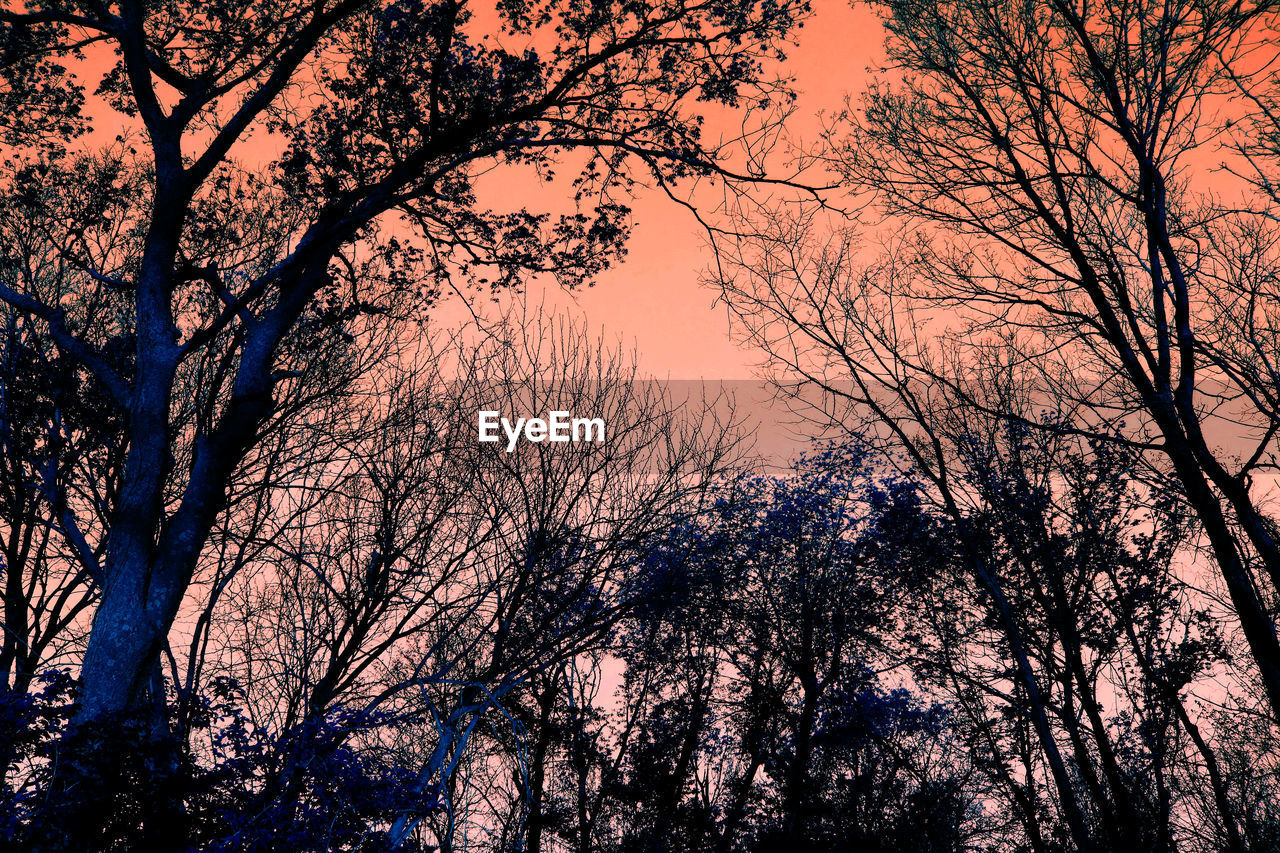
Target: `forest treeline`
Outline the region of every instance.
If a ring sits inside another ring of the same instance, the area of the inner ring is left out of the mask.
[[[788,0],[591,0],[62,3],[50,0],[0,10],[0,566],[3,570],[0,847],[17,850],[964,851],[1268,851],[1280,849],[1280,531],[1273,506],[1280,413],[1280,92],[1275,81],[1280,5],[1272,0],[875,0],[886,40],[873,81],[811,135],[782,71],[801,23],[821,26],[823,10]],[[781,472],[761,465],[728,401],[674,399],[620,351],[565,320],[519,307],[522,284],[536,277],[584,287],[625,253],[631,195],[645,187],[695,207],[715,255],[706,277],[779,396],[819,441]],[[476,441],[478,411],[580,412],[608,423],[604,443],[502,447]],[[523,172],[542,178],[544,210],[493,197],[492,177]],[[444,301],[504,307],[452,331],[438,320]],[[743,121],[738,139],[712,139],[710,113]]]

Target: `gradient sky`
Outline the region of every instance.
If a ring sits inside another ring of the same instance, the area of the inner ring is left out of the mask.
[[[656,190],[642,191],[633,202],[633,232],[624,261],[602,275],[595,287],[569,294],[554,286],[535,282],[529,286],[529,302],[579,318],[593,332],[636,352],[642,374],[662,379],[744,379],[754,376],[757,354],[730,341],[728,318],[723,307],[714,307],[715,293],[698,282],[711,257],[702,233],[691,213]],[[883,29],[873,13],[862,4],[855,10],[847,0],[813,0],[814,13],[796,35],[798,44],[790,49],[785,67],[772,72],[792,76],[799,95],[796,114],[789,118],[787,132],[800,141],[813,141],[821,125],[820,115],[842,109],[846,94],[857,93],[867,79],[867,70],[882,54]],[[476,184],[482,200],[487,201],[484,182],[488,180],[499,198],[496,204],[552,211],[572,194],[567,185],[542,187],[530,176],[513,175],[511,170],[499,168]],[[90,147],[107,143],[117,134],[137,124],[112,110],[99,98],[90,98],[86,108],[94,129],[84,141]],[[278,154],[279,140],[260,134],[234,147],[232,156],[244,163]],[[107,51],[91,48],[78,76],[91,93],[114,57]],[[708,142],[740,128],[735,113],[724,110],[708,113]],[[437,322],[449,327],[470,317],[468,309],[456,298],[436,311]],[[698,198],[700,207],[715,202]]]
[[[642,373],[665,379],[740,379],[752,376],[757,355],[729,341],[729,322],[723,307],[714,308],[715,293],[699,284],[700,273],[711,261],[702,233],[690,213],[657,192],[647,192],[634,202],[634,230],[624,262],[603,275],[596,287],[571,294],[536,284],[530,288],[531,300],[582,318],[592,330],[636,348]],[[787,67],[800,94],[797,112],[787,130],[803,139],[813,139],[820,125],[819,112],[841,110],[846,93],[858,93],[866,79],[868,66],[879,60],[883,33],[878,20],[864,6],[853,10],[845,0],[814,0],[814,14],[799,33],[798,46],[790,50]]]

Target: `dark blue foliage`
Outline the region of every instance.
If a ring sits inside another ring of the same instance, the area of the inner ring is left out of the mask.
[[[48,803],[60,803],[59,808],[84,808],[85,804],[49,795],[58,789],[67,761],[78,761],[78,745],[91,747],[82,754],[100,756],[105,750],[127,757],[110,779],[77,772],[77,786],[112,810],[96,843],[102,850],[135,849],[147,845],[138,834],[136,785],[157,786],[158,767],[167,770],[162,781],[171,796],[182,803],[179,815],[166,829],[171,850],[238,851],[384,850],[388,847],[387,830],[399,815],[424,816],[441,807],[437,789],[419,783],[417,770],[378,757],[380,751],[359,739],[376,739],[389,722],[386,714],[342,707],[312,717],[282,733],[266,732],[250,720],[241,689],[231,680],[219,679],[188,716],[188,747],[178,748],[175,739],[158,741],[151,727],[125,719],[106,729],[72,731],[75,683],[64,670],[41,675],[37,691],[0,693],[0,746],[8,760],[9,782],[0,793],[0,832],[13,849],[60,846],[60,812],[51,812]],[[419,850],[410,838],[398,850]]]

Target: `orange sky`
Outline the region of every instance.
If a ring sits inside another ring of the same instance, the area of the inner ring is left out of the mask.
[[[530,302],[583,319],[589,329],[637,351],[641,373],[664,379],[742,379],[752,376],[756,355],[730,342],[728,318],[723,308],[714,308],[715,293],[699,284],[699,276],[711,261],[702,233],[690,213],[657,191],[647,191],[633,201],[633,233],[624,262],[602,275],[594,288],[569,294],[552,285],[533,283],[529,289]],[[820,125],[819,113],[840,110],[846,94],[861,90],[868,66],[880,55],[883,35],[878,21],[866,7],[852,8],[848,0],[813,0],[814,14],[798,33],[798,46],[791,49],[783,73],[794,76],[799,97],[797,113],[788,120],[787,132],[802,140],[813,140]],[[554,210],[559,201],[555,194],[570,195],[566,187],[540,187],[530,177],[501,172],[490,178],[505,197],[499,204]],[[84,140],[89,146],[106,144],[116,133],[137,123],[111,110],[100,99],[90,98],[87,107],[94,131]],[[91,49],[79,76],[92,93],[102,72],[114,59],[108,51]],[[261,134],[236,146],[231,155],[241,160],[273,156],[277,146]],[[728,110],[708,116],[708,141],[740,127]],[[447,326],[471,316],[455,296],[454,303],[436,310],[437,321]],[[698,199],[700,206],[715,201]]]
[[[654,190],[634,200],[633,233],[624,262],[602,275],[596,287],[570,294],[540,283],[530,284],[530,301],[553,310],[566,312],[584,321],[590,329],[636,350],[642,373],[659,378],[743,379],[752,376],[757,354],[731,343],[725,309],[714,307],[715,293],[698,282],[711,259],[701,231],[691,214]],[[799,93],[798,110],[788,121],[787,132],[802,140],[813,140],[820,126],[819,113],[840,110],[847,94],[856,94],[865,86],[868,68],[882,56],[883,29],[865,3],[852,8],[848,0],[813,0],[814,13],[798,34],[798,46],[791,48],[785,71],[793,76]],[[496,205],[553,210],[572,192],[566,186],[541,187],[528,177],[499,170],[486,179],[500,194]],[[88,137],[88,144],[104,144],[128,121],[91,97],[89,110],[96,132]],[[238,159],[269,156],[270,139],[260,134],[232,151]],[[470,315],[456,299],[436,312],[440,323],[447,326]],[[110,57],[91,55],[83,77],[91,92]],[[722,131],[731,132],[738,125],[723,111],[711,117],[708,136],[715,137],[717,117]],[[1221,173],[1213,173],[1213,181],[1221,181]],[[709,205],[714,199],[699,199]]]
[[[533,285],[530,289],[531,300],[582,317],[591,329],[636,348],[642,373],[665,379],[740,379],[752,376],[756,355],[729,341],[729,323],[723,307],[713,308],[715,293],[699,284],[699,274],[711,261],[701,231],[690,213],[655,191],[634,201],[634,232],[624,262],[602,276],[596,287],[569,295],[553,287]],[[814,0],[815,13],[799,34],[799,46],[790,51],[787,66],[801,95],[797,113],[787,126],[790,133],[812,140],[819,126],[818,112],[841,109],[845,93],[857,93],[866,79],[866,68],[881,55],[882,31],[878,21],[864,6],[854,10],[845,0]]]

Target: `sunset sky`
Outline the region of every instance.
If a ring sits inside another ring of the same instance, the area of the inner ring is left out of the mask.
[[[592,328],[637,349],[641,371],[662,379],[740,379],[752,377],[757,355],[729,341],[729,323],[723,307],[714,308],[715,294],[698,282],[711,257],[692,215],[655,191],[641,196],[634,204],[634,231],[624,263],[604,274],[595,288],[570,295],[536,284],[530,288],[531,299],[580,317]],[[853,8],[842,0],[815,0],[814,14],[799,34],[799,46],[790,52],[786,70],[794,76],[799,97],[798,109],[787,130],[800,139],[813,139],[820,125],[819,113],[842,109],[846,93],[856,93],[867,78],[867,69],[881,54],[882,29],[867,7]]]
[[[641,373],[660,379],[743,379],[753,377],[758,355],[730,341],[728,316],[715,303],[716,294],[698,281],[712,258],[693,215],[652,187],[633,200],[633,231],[625,260],[601,276],[596,287],[570,294],[547,282],[529,283],[528,302],[552,312],[564,312],[584,322],[590,330],[637,352]],[[768,73],[792,76],[799,98],[786,130],[794,142],[813,142],[822,124],[821,116],[844,108],[846,95],[858,93],[881,54],[883,32],[877,17],[865,6],[854,8],[845,0],[813,0],[813,14],[798,33],[798,45],[790,49],[785,65]],[[527,205],[532,209],[555,210],[571,192],[566,186],[541,187],[533,177],[501,168],[477,181],[478,192],[497,208]],[[112,110],[99,98],[90,97],[86,107],[93,129],[83,140],[90,147],[107,144],[115,134],[135,126],[135,122]],[[232,155],[242,163],[267,162],[279,153],[280,140],[260,134],[236,145]],[[78,75],[90,95],[115,57],[105,48],[90,48]],[[740,127],[734,111],[703,105],[707,110],[707,139],[733,135]],[[436,311],[437,322],[447,327],[469,319],[469,312],[456,297]],[[702,210],[715,207],[714,190],[693,198]],[[480,27],[489,7],[482,7],[473,23]],[[494,34],[507,49],[521,48]]]

